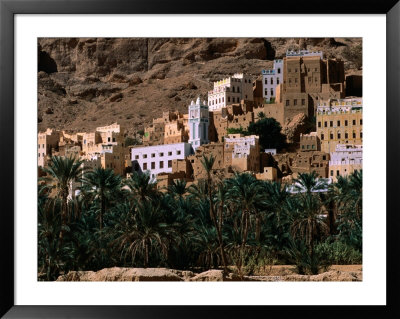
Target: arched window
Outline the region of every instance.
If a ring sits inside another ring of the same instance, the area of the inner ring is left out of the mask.
[[[333,140],[334,138],[333,132],[330,132],[330,139]]]
[[[340,139],[341,139],[341,133],[339,132],[337,132],[337,138]]]
[[[321,140],[324,140],[324,135],[325,134],[321,133]]]
[[[279,78],[277,78],[277,84],[279,84]]]
[[[232,92],[235,92],[235,88],[236,87],[232,86]]]
[[[273,78],[271,76],[270,84],[273,84]]]
[[[272,88],[271,87],[270,93],[271,91],[271,96],[275,95],[274,94],[274,92]]]

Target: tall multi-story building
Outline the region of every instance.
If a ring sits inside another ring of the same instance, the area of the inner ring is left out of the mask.
[[[132,147],[131,150],[132,170],[139,173],[149,171],[151,179],[154,181],[158,173],[168,173],[172,172],[172,161],[176,159],[180,159],[182,160],[193,152],[191,144],[187,143],[178,143],[176,144],[170,144],[139,147]]]
[[[195,104],[193,100],[188,108],[189,116],[188,120],[189,132],[189,142],[192,146],[194,150],[201,145],[209,143],[208,135],[209,121],[209,114],[208,107],[205,101],[202,104],[200,101],[200,97],[198,97]]]
[[[330,153],[329,170],[329,175],[335,183],[337,180],[338,176],[347,176],[354,172],[358,170],[362,170],[362,145],[338,144],[336,147],[335,152]]]
[[[317,126],[317,134],[320,140],[321,146],[321,150],[324,152],[331,153],[336,151],[336,146],[339,144],[349,144],[362,145],[362,129],[363,125],[362,120],[362,98],[347,98],[345,99],[332,99],[325,101],[320,101],[317,110],[316,122]]]
[[[239,171],[247,171],[260,172],[260,158],[259,137],[255,135],[248,136],[244,136],[241,134],[228,134],[224,139],[225,146],[224,153],[224,162],[226,166],[231,166],[235,169]]]
[[[51,156],[53,151],[57,150],[59,142],[60,136],[60,132],[53,129],[48,129],[44,132],[39,132],[38,135],[38,166],[42,167],[46,166],[47,162],[48,156]]]
[[[263,93],[264,101],[269,102],[275,100],[276,94],[276,89],[277,85],[281,84],[283,80],[283,60],[281,59],[276,59],[275,61],[274,59],[273,69],[262,70],[262,77]]]
[[[344,72],[344,65],[343,61],[334,59],[323,59],[323,52],[310,52],[306,50],[300,51],[288,51],[284,59],[283,78],[283,82],[280,95],[284,108],[284,115],[285,119],[292,119],[296,114],[303,113],[309,116],[315,115],[317,103],[321,100],[344,98],[345,94],[344,81],[345,81]]]
[[[210,111],[220,110],[222,108],[234,103],[240,103],[241,100],[253,101],[253,84],[250,76],[246,75],[242,73],[237,73],[232,76],[213,83],[213,90],[208,92],[208,105]]]

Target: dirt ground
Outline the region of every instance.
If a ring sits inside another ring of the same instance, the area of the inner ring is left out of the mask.
[[[272,266],[267,266],[263,269],[261,269],[255,273],[258,275],[263,276],[279,276],[292,275],[296,274],[294,265],[274,265]],[[334,271],[351,272],[358,271],[362,271],[362,265],[333,265],[327,270]]]

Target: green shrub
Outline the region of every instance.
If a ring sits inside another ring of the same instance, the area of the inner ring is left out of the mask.
[[[362,264],[362,253],[354,248],[340,241],[330,242],[325,242],[321,243],[316,246],[316,253],[323,258],[330,262],[328,263],[341,265],[346,264]]]

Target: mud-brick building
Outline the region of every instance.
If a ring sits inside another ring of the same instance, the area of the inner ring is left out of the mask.
[[[335,152],[330,153],[329,170],[329,177],[336,183],[338,176],[347,176],[358,170],[358,171],[362,170],[362,145],[338,144],[336,147]]]
[[[312,132],[308,134],[300,134],[300,150],[303,151],[320,151],[321,149],[320,140],[317,134],[317,132]]]
[[[61,132],[58,131],[53,129],[48,129],[44,132],[39,132],[38,135],[38,165],[39,167],[43,167],[47,165],[47,161],[50,156],[51,156],[53,152],[58,151],[59,140],[60,138]]]
[[[321,51],[315,52],[310,52],[305,49],[300,51],[288,51],[284,59],[283,76],[283,80],[280,99],[281,99],[284,107],[284,120],[293,118],[296,114],[303,113],[309,116],[315,115],[317,103],[321,100],[345,98],[345,88],[344,65],[343,61],[335,59],[323,59],[323,55]]]
[[[242,73],[236,73],[234,75],[224,79],[217,81],[213,83],[213,90],[208,92],[208,102],[209,110],[212,111],[219,110],[224,107],[230,104],[236,103],[240,103],[241,100],[253,101],[253,83],[250,76]]]
[[[318,151],[306,151],[304,152],[298,152],[294,158],[293,163],[291,169],[294,175],[296,176],[301,173],[312,173],[314,170],[320,178],[327,178],[328,176],[329,164],[330,154]]]
[[[197,148],[194,154],[187,157],[192,166],[193,172],[193,179],[197,180],[199,179],[203,179],[207,178],[207,174],[201,162],[204,156],[209,157],[212,155],[215,159],[213,167],[214,170],[219,170],[224,169],[225,165],[224,164],[224,143],[217,142],[219,143],[215,143],[205,144]]]
[[[225,167],[232,166],[232,169],[239,172],[250,171],[257,173],[260,171],[260,156],[259,137],[255,135],[248,136],[244,136],[240,134],[230,134],[225,137],[224,142],[225,146],[224,151],[224,159]]]
[[[347,98],[345,99],[332,99],[321,101],[317,109],[316,122],[317,120],[317,134],[321,143],[321,150],[328,153],[335,152],[337,144],[348,144],[361,145],[363,137],[362,108],[362,98]]]

